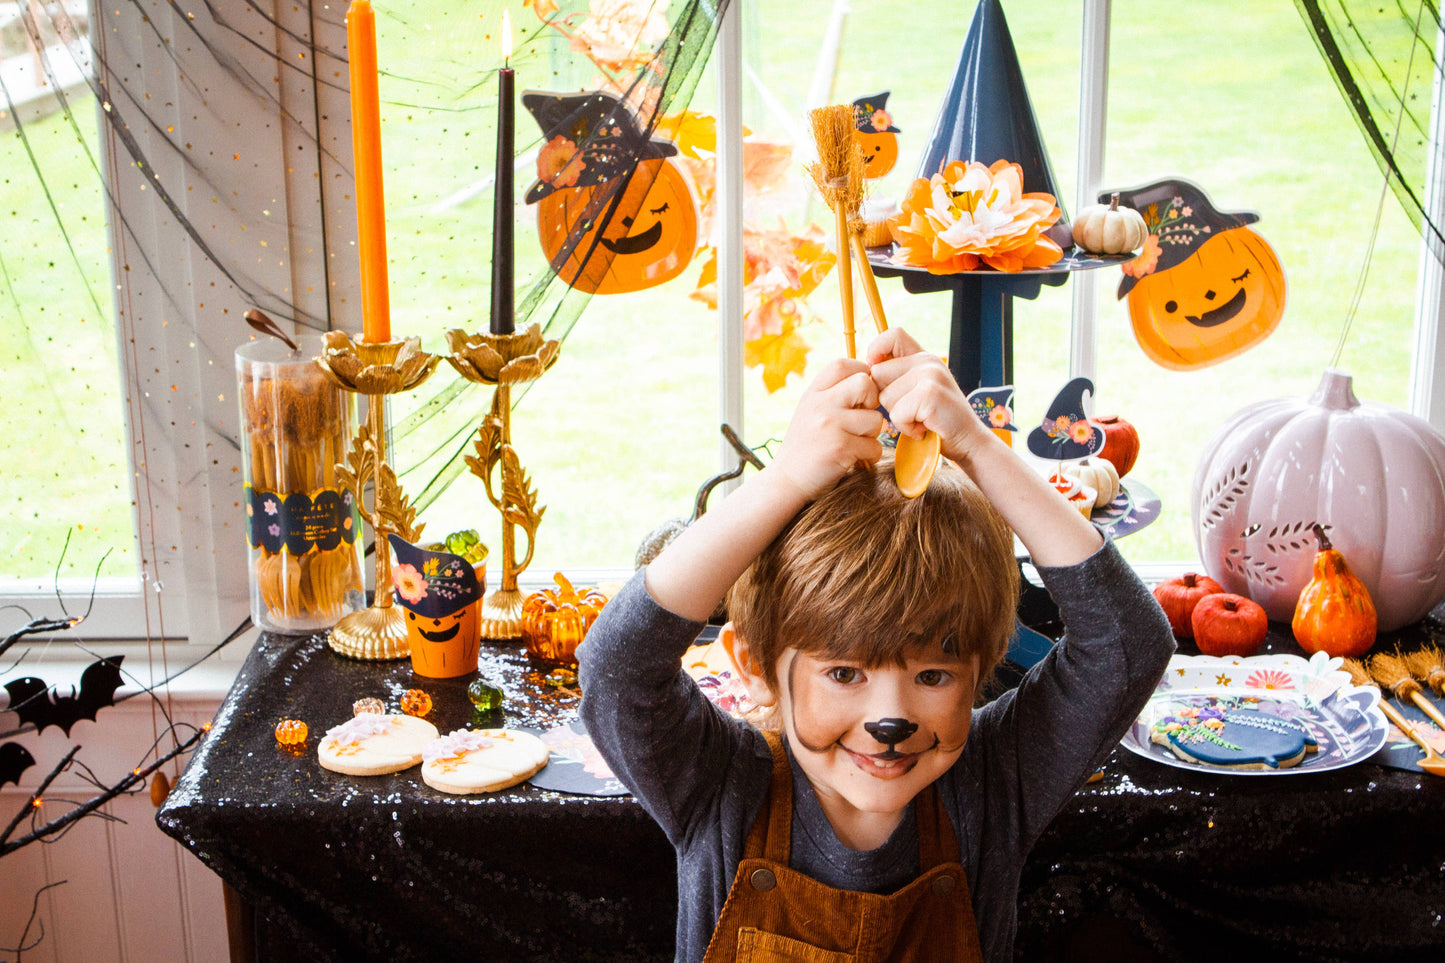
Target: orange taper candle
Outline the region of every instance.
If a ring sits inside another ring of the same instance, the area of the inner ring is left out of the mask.
[[[359,256],[362,294],[363,340],[369,342],[391,341],[382,167],[375,17],[370,0],[352,0],[346,13]]]

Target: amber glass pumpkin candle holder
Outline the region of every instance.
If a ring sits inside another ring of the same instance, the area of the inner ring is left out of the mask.
[[[553,577],[559,586],[557,590],[542,590],[531,594],[524,601],[520,620],[522,635],[530,658],[545,665],[573,668],[577,666],[576,650],[609,599],[595,588],[575,589],[560,572]]]

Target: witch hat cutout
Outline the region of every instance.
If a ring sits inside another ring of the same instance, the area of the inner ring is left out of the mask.
[[[1105,440],[1103,431],[1089,419],[1084,407],[1085,396],[1092,397],[1095,391],[1093,382],[1089,378],[1077,377],[1068,382],[1056,395],[1039,427],[1032,429],[1027,440],[1028,451],[1037,457],[1053,460],[1081,459],[1095,454],[1102,449]]]
[[[639,128],[632,111],[616,96],[603,91],[563,94],[529,90],[522,94],[523,105],[532,114],[543,134],[545,143],[539,155],[539,177],[529,188],[524,197],[525,204],[533,204],[562,187],[576,187],[600,184],[627,174],[642,160],[675,156],[677,148],[666,140],[652,138]]]
[[[472,564],[462,557],[445,551],[430,550],[406,541],[392,533],[388,537],[396,562],[393,571],[396,604],[419,616],[432,619],[450,616],[482,598],[483,590]]]
[[[1024,191],[1053,194],[1063,214],[1062,221],[1068,220],[1055,180],[1007,24],[999,0],[979,0],[956,68],[922,156],[918,177],[928,179],[951,160],[976,161],[987,166],[1001,159],[1020,165]]]
[[[1159,254],[1154,262],[1140,265],[1148,259],[1145,254],[1132,263],[1121,280],[1117,297],[1123,299],[1143,276],[1173,268],[1198,252],[1200,247],[1223,231],[1257,222],[1260,216],[1253,212],[1220,212],[1200,186],[1182,178],[1171,178],[1134,188],[1117,191],[1120,204],[1134,209],[1144,216],[1149,233],[1155,237]],[[1107,203],[1109,199],[1101,195],[1101,201]]]

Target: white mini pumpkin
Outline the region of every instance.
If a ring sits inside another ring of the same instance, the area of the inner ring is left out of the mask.
[[[1110,461],[1102,458],[1086,458],[1078,463],[1065,469],[1065,474],[1078,480],[1096,491],[1095,508],[1102,508],[1111,503],[1120,493],[1120,477],[1116,468]]]
[[[1141,214],[1132,208],[1119,206],[1119,194],[1114,192],[1109,205],[1097,204],[1083,208],[1072,223],[1073,242],[1086,251],[1104,254],[1119,254],[1136,250],[1142,246],[1148,233],[1146,224]]]

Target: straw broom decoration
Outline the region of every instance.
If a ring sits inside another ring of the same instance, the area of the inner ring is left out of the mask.
[[[1423,693],[1420,683],[1411,675],[1406,660],[1397,652],[1393,654],[1381,652],[1371,657],[1367,667],[1370,675],[1381,687],[1390,691],[1398,701],[1409,699],[1445,731],[1445,717]]]
[[[848,358],[857,358],[852,281],[850,216],[861,206],[863,190],[863,161],[861,152],[852,137],[854,122],[852,105],[835,105],[814,109],[809,115],[819,161],[807,167],[821,196],[834,213],[838,272],[845,341]]]
[[[1445,695],[1445,652],[1433,645],[1428,645],[1403,657],[1412,676],[1421,682],[1428,685],[1437,695]]]
[[[1382,698],[1378,704],[1388,719],[1423,750],[1425,754],[1418,764],[1424,772],[1445,777],[1445,763],[1421,733],[1417,730],[1412,722],[1404,717],[1395,707]],[[1377,680],[1361,661],[1351,658],[1345,658],[1342,666],[1349,674],[1353,683],[1358,686],[1378,687]]]
[[[864,289],[877,330],[881,334],[888,326],[875,277],[868,260],[863,236],[866,225],[859,215],[864,189],[862,152],[854,138],[854,108],[850,105],[834,105],[813,110],[809,115],[819,161],[807,168],[818,190],[835,215],[838,274],[847,354],[849,358],[857,358],[852,283],[852,256],[856,256]],[[899,436],[894,467],[900,490],[911,499],[927,489],[939,459],[939,437],[930,430],[921,441],[905,434]]]

